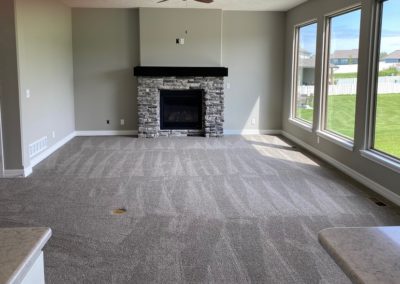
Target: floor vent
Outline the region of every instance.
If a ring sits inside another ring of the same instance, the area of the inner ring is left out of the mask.
[[[369,198],[369,199],[374,202],[377,206],[382,206],[380,207],[387,206],[386,204],[376,198],[373,197]]]
[[[44,137],[28,145],[29,156],[30,158],[36,155],[45,150],[48,146],[48,140],[47,136]]]

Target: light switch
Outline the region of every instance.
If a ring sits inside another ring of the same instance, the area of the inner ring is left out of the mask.
[[[30,93],[30,89],[26,89],[26,97],[29,98],[30,98],[31,94]]]

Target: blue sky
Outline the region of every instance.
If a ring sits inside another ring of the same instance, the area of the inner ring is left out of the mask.
[[[359,45],[360,26],[361,14],[361,10],[357,10],[341,15],[332,18],[331,23],[331,39],[330,48],[332,54],[335,50],[352,49],[358,49]]]
[[[313,54],[315,54],[316,48],[316,44],[317,24],[316,23],[309,25],[305,26],[300,29],[299,40],[299,42],[300,48],[304,49]]]
[[[352,49],[358,49],[359,40],[361,12],[357,10],[352,12],[348,13],[332,18],[331,27],[331,53],[335,50]],[[384,3],[382,27],[382,35],[381,52],[385,52],[389,53],[396,50],[400,50],[400,0],[389,0]],[[300,32],[300,46],[305,49],[314,54],[316,47],[316,23],[302,28]]]
[[[382,25],[382,32],[381,51],[389,53],[395,50],[400,50],[400,0],[391,0],[384,2],[383,18]]]

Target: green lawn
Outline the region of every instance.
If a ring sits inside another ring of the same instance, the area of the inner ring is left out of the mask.
[[[400,94],[383,94],[378,96],[378,101],[376,125],[375,147],[376,149],[400,158]],[[356,96],[352,95],[336,95],[328,97],[328,106],[327,129],[345,136],[352,138],[354,137],[355,103]],[[312,110],[307,110],[301,109],[298,116],[307,121],[312,121]]]
[[[400,158],[400,94],[387,94],[383,95],[378,95],[378,101],[376,127],[377,131],[375,141],[375,148],[383,152],[391,154],[393,156]]]
[[[356,72],[354,73],[337,73],[333,75],[334,77],[334,79],[342,79],[357,78],[357,74]]]
[[[354,139],[355,115],[355,103],[356,95],[332,95],[328,96],[326,128],[331,131],[342,135],[351,139]]]
[[[379,77],[395,76],[399,76],[400,75],[400,71],[395,68],[396,67],[393,67],[379,71]],[[337,73],[333,75],[334,77],[334,79],[342,79],[357,78],[357,72],[352,72],[354,73]]]

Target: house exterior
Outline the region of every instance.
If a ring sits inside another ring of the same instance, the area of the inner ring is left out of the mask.
[[[313,56],[311,57],[306,58],[304,57],[299,59],[299,78],[301,78],[301,85],[314,85],[315,77],[315,57]]]
[[[400,50],[397,50],[389,54],[384,58],[384,62],[387,63],[400,63]]]
[[[315,71],[315,56],[310,52],[302,48],[299,51],[299,59],[298,57],[299,63],[298,62],[299,67],[298,74],[300,81],[301,85],[314,85]]]
[[[353,49],[349,50],[335,50],[331,56],[330,63],[336,65],[343,65],[358,64],[358,49]]]
[[[301,57],[300,55],[299,62],[299,66],[298,75],[301,79],[300,83],[304,86],[311,86],[315,84],[315,64],[316,66],[315,59],[316,61],[315,56],[305,57]],[[333,74],[333,70],[339,68],[334,64],[330,63],[329,66],[330,72],[328,73]]]
[[[299,52],[299,57],[300,59],[304,59],[311,58],[312,57],[312,53],[302,48],[301,48]]]

